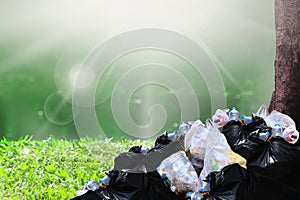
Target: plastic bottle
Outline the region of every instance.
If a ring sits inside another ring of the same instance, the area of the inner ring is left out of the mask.
[[[240,120],[240,114],[238,110],[234,107],[233,107],[229,113],[229,121],[233,121],[232,120],[236,121]]]
[[[259,139],[264,140],[262,141],[266,141],[271,135],[271,134],[268,130],[267,132],[261,133],[259,133]]]
[[[203,181],[203,185],[200,189],[200,192],[205,192],[210,191],[210,183],[205,181]]]
[[[246,125],[251,123],[252,122],[252,118],[253,117],[249,116],[242,115],[241,117],[241,121],[242,119],[243,121]]]
[[[275,137],[283,137],[282,130],[282,128],[280,124],[276,123],[274,127],[272,129],[272,136]]]
[[[109,176],[105,176],[104,178],[100,180],[100,183],[104,185],[109,185],[110,179],[110,177]]]
[[[175,141],[177,136],[178,136],[178,132],[177,131],[173,131],[175,132],[168,134],[168,139],[172,141]]]
[[[298,141],[299,137],[299,133],[296,129],[295,126],[291,126],[287,127],[285,130],[284,128],[283,135],[284,139],[288,142],[292,144],[294,144]]]
[[[185,135],[189,129],[191,127],[184,121],[182,121],[181,124],[178,129],[178,134],[181,135]]]
[[[88,180],[87,183],[87,189],[90,190],[94,191],[100,188],[100,186],[98,182],[94,180]]]
[[[201,200],[203,196],[200,192],[189,192],[186,194],[187,195],[185,196],[191,200]]]
[[[175,186],[171,186],[170,189],[173,193],[174,192],[176,191],[176,187]]]
[[[148,148],[141,148],[140,152],[143,153],[148,153],[150,149]]]

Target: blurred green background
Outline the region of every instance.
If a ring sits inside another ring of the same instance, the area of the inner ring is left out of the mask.
[[[250,114],[256,111],[261,104],[269,104],[273,88],[275,45],[274,11],[273,0],[255,1],[220,0],[174,1],[169,0],[159,1],[110,1],[70,1],[64,0],[43,2],[35,0],[22,1],[0,0],[0,110],[0,136],[4,136],[9,139],[15,139],[27,134],[33,135],[37,139],[42,139],[52,135],[61,138],[79,138],[73,121],[72,104],[72,84],[76,75],[75,69],[81,64],[91,51],[104,41],[113,36],[122,32],[145,27],[155,27],[177,31],[191,38],[195,41],[205,43],[222,76],[226,91],[227,107],[235,106],[244,114]],[[114,120],[111,110],[111,93],[115,84],[125,71],[133,67],[132,61],[144,61],[167,62],[187,77],[196,92],[201,112],[200,118],[204,120],[212,115],[210,108],[210,95],[202,77],[193,72],[193,68],[178,57],[170,54],[152,50],[144,50],[126,56],[113,64],[99,83],[95,97],[97,102],[96,109],[99,123],[108,137],[126,136]],[[168,117],[165,126],[161,129],[172,131],[177,128],[180,118],[180,107],[176,98],[168,89],[154,85],[148,85],[134,92],[128,103],[133,120],[140,125],[149,124],[148,107],[156,103],[163,105],[168,113]]]

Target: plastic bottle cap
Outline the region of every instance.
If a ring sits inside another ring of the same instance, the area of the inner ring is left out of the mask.
[[[268,130],[266,133],[268,137],[271,135],[271,134]]]
[[[242,115],[241,118],[243,120],[247,117],[244,115]]]
[[[99,183],[101,183],[102,185],[103,181],[102,178],[101,180],[100,178]]]
[[[186,124],[186,122],[185,121],[181,121],[181,124]]]
[[[86,180],[86,184],[87,183],[91,180]]]
[[[231,111],[232,110],[237,110],[236,107],[232,107]]]
[[[282,126],[278,123],[276,123],[275,126]]]
[[[175,192],[176,191],[176,187],[175,186],[171,186],[170,188],[172,192]]]
[[[203,187],[201,187],[200,190],[201,194],[202,193],[205,191]]]

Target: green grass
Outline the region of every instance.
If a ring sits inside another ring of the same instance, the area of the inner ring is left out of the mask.
[[[149,141],[148,142],[137,140],[122,139],[118,142],[114,142],[110,139],[100,140],[101,139],[82,138],[79,140],[63,140],[50,137],[46,140],[39,141],[27,136],[15,141],[8,141],[4,138],[0,140],[0,199],[69,199],[75,196],[77,190],[82,188],[88,178],[98,180],[105,176],[105,172],[113,168],[114,158],[122,152],[127,151],[131,146],[143,144],[150,146],[153,142]]]

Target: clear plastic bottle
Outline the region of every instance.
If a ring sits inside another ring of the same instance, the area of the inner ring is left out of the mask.
[[[181,135],[185,135],[188,131],[190,127],[185,121],[182,121],[181,124],[178,129],[178,134]]]
[[[143,153],[148,153],[150,149],[148,148],[141,148],[140,152]]]
[[[241,119],[246,125],[252,123],[252,117],[251,116],[247,116],[243,115],[242,114]]]
[[[186,197],[190,199],[191,200],[201,200],[203,196],[203,194],[199,192],[188,192],[186,195]]]
[[[110,179],[110,177],[109,176],[105,176],[104,178],[100,180],[100,183],[104,185],[109,185]]]
[[[175,132],[168,134],[168,139],[172,141],[175,141],[177,136],[179,135],[177,131],[173,131]]]
[[[210,183],[205,181],[203,181],[203,184],[201,188],[200,187],[200,192],[206,192],[210,191]]]
[[[100,186],[98,182],[94,180],[88,180],[87,183],[87,189],[90,190],[95,191],[100,188]]]
[[[236,121],[240,120],[240,114],[238,110],[234,107],[233,107],[229,113],[229,121],[233,121],[232,120]]]
[[[275,137],[283,137],[282,131],[283,133],[281,125],[277,123],[276,123],[274,127],[272,129],[272,136]]]
[[[268,130],[267,132],[259,133],[259,139],[264,140],[262,141],[266,141],[271,135],[271,134]]]

